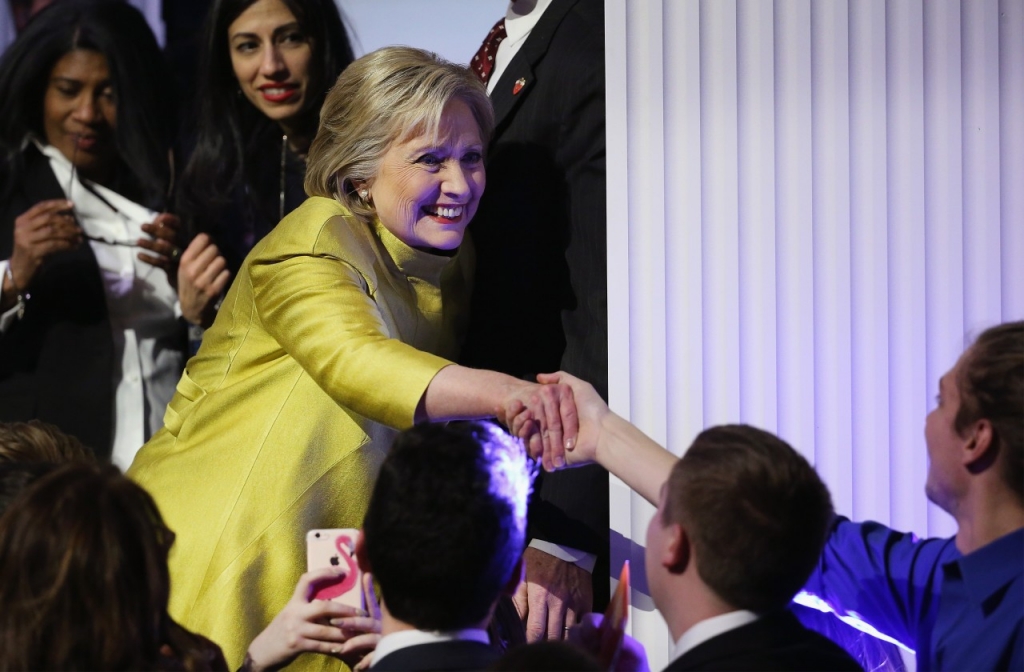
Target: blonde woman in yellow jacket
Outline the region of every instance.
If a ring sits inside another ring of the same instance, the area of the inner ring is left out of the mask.
[[[165,415],[165,426],[139,453],[128,474],[151,492],[176,540],[170,556],[172,587],[170,611],[183,625],[220,643],[231,668],[240,666],[248,644],[287,602],[305,565],[304,533],[311,528],[360,526],[376,472],[395,432],[418,421],[493,416],[502,421],[525,406],[533,420],[523,433],[536,457],[546,450],[549,469],[553,450],[575,439],[575,409],[568,386],[540,386],[497,373],[452,365],[465,319],[473,265],[472,250],[462,239],[485,186],[483,156],[494,118],[484,88],[468,70],[416,49],[391,46],[353,62],[329,93],[308,159],[306,190],[312,197],[280,223],[247,257],[197,355],[190,360]],[[306,656],[300,663],[317,666],[329,659]],[[510,309],[529,311],[509,297]]]

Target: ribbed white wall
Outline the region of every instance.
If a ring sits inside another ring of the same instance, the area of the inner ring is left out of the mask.
[[[926,502],[923,492],[927,463],[922,427],[940,376],[955,362],[969,336],[996,322],[1024,317],[1024,2],[1014,0],[606,0],[608,96],[610,404],[657,440],[680,454],[702,427],[725,422],[746,422],[775,431],[811,459],[830,486],[838,511],[928,535],[950,535],[952,519]],[[612,486],[613,565],[630,556],[638,575],[650,507],[616,481]],[[640,581],[634,596],[633,633],[647,643],[653,670],[666,664],[669,638]]]

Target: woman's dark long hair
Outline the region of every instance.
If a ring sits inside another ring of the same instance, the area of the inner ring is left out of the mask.
[[[167,613],[170,583],[166,557],[174,536],[165,526],[151,496],[111,465],[71,463],[40,477],[18,496],[16,504],[0,516],[0,657],[0,670],[140,670],[164,668],[209,669],[220,656],[207,641],[178,627]]]
[[[178,208],[191,226],[204,219],[203,214],[217,211],[229,205],[237,188],[248,186],[252,175],[259,172],[258,165],[269,161],[276,165],[280,155],[268,147],[269,138],[279,138],[275,122],[266,117],[242,95],[231,62],[228,37],[228,27],[257,0],[215,0],[206,22],[197,96],[198,109],[194,148],[182,178]],[[334,0],[282,0],[296,18],[301,29],[311,39],[312,49],[310,95],[301,114],[308,114],[314,127],[309,130],[315,133],[316,112],[322,105],[326,92],[341,72],[354,58],[348,36]],[[209,228],[200,223],[198,228]]]
[[[33,134],[45,141],[43,126],[43,101],[53,67],[65,54],[78,49],[93,50],[105,56],[112,77],[118,120],[114,134],[118,160],[111,188],[155,210],[165,209],[172,178],[170,153],[175,133],[174,106],[163,56],[145,19],[140,12],[121,0],[63,0],[48,7],[35,16],[0,59],[0,197],[5,196],[23,167],[23,151],[27,135]]]

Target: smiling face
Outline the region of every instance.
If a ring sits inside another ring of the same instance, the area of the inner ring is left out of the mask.
[[[484,148],[478,125],[466,103],[456,97],[448,103],[442,115],[437,138],[421,135],[394,142],[383,156],[378,174],[365,186],[369,193],[368,197],[384,226],[405,244],[419,249],[454,250],[461,244],[466,227],[475,213],[486,182],[483,161]]]
[[[259,0],[244,11],[228,28],[229,47],[233,69],[243,95],[268,118],[283,125],[289,124],[302,112],[310,95],[311,65],[313,52],[311,40],[302,30],[295,16],[281,0]]]
[[[967,353],[963,354],[955,366],[940,379],[937,406],[926,417],[925,433],[929,462],[927,479],[925,487],[927,498],[948,512],[955,515],[954,510],[963,490],[963,465],[961,461],[961,450],[968,440],[958,434],[955,425],[955,420],[961,404],[958,377]]]
[[[117,122],[116,101],[107,60],[100,52],[88,50],[75,50],[64,55],[53,67],[43,100],[43,125],[46,142],[61,151],[68,160],[73,162],[82,176],[100,182],[113,165],[117,155],[114,133]]]

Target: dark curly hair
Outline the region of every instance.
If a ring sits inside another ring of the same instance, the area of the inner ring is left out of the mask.
[[[23,150],[29,134],[46,139],[43,127],[43,100],[52,69],[63,56],[77,49],[97,51],[106,58],[111,75],[116,101],[118,123],[114,135],[119,159],[110,187],[154,210],[166,209],[172,182],[172,164],[170,153],[176,131],[175,108],[167,85],[166,66],[158,44],[142,14],[126,2],[115,0],[63,0],[40,11],[0,58],[0,197],[17,180],[11,180],[23,170]]]

